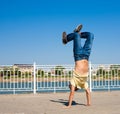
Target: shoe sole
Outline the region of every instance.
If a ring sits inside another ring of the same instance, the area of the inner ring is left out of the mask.
[[[66,39],[66,32],[63,32],[62,37],[64,39]]]
[[[66,32],[63,32],[62,37],[63,44],[66,44],[67,42],[66,36]]]
[[[79,32],[82,28],[83,27],[81,23],[80,25],[77,26],[75,30],[77,32]]]

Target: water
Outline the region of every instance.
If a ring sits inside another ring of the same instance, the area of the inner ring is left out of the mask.
[[[5,82],[4,83],[0,82],[0,94],[11,94],[15,93],[13,94],[19,93],[17,94],[24,93],[33,93],[33,90],[34,86],[33,82],[19,82],[15,83]],[[44,93],[53,92],[69,92],[69,82],[65,81],[67,82],[62,81],[64,82],[37,82],[36,85],[36,90],[38,93],[42,93],[46,92]],[[112,80],[108,81],[92,81],[92,91],[107,91],[120,90],[120,80],[118,81],[119,80],[115,81],[111,81]],[[82,89],[78,91],[83,91]]]

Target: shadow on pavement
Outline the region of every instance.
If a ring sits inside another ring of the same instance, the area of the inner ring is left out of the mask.
[[[56,100],[49,100],[52,102],[62,103],[63,105],[68,106],[68,100],[60,99]],[[85,104],[81,104],[74,101],[72,101],[72,105],[81,105],[85,106]]]

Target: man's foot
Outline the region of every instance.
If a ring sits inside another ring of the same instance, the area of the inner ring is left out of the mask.
[[[74,32],[78,32],[82,29],[83,25],[82,24],[78,25],[75,29]]]
[[[63,44],[66,44],[67,42],[67,36],[66,32],[63,32],[62,35],[62,40]]]

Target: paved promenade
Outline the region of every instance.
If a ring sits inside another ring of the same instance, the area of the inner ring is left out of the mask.
[[[92,106],[85,106],[86,100],[85,92],[76,92],[74,98],[73,106],[69,109],[64,109],[63,107],[67,104],[69,93],[43,93],[34,95],[32,94],[26,94],[8,95],[0,95],[0,114],[120,114],[120,91],[113,91],[111,92],[92,92]]]

